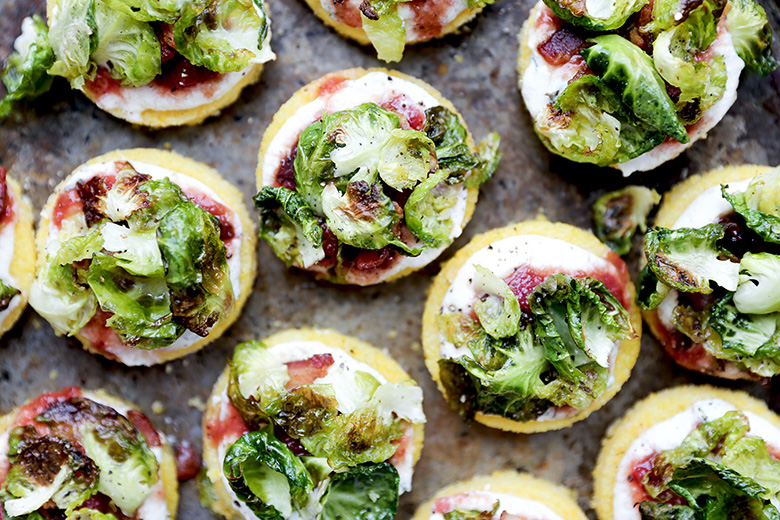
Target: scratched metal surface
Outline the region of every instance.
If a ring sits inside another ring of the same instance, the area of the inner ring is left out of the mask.
[[[424,389],[427,420],[425,449],[415,472],[414,491],[402,497],[398,518],[409,518],[417,505],[445,484],[481,473],[510,468],[525,470],[576,489],[581,506],[595,519],[590,503],[592,470],[604,430],[634,401],[658,389],[684,383],[721,383],[680,369],[662,354],[655,341],[646,336],[634,374],[617,397],[588,419],[562,431],[525,436],[465,425],[447,408],[424,367],[419,343],[422,313],[427,286],[438,270],[438,262],[402,281],[373,288],[345,288],[315,282],[306,274],[286,270],[263,242],[258,249],[260,268],[254,291],[240,320],[227,334],[201,352],[163,367],[129,369],[82,351],[76,341],[55,337],[50,327],[29,308],[15,328],[0,341],[0,412],[5,412],[40,393],[75,384],[91,388],[101,387],[136,402],[168,435],[200,445],[201,413],[195,404],[205,399],[236,342],[299,326],[329,327],[365,339],[393,354]],[[41,207],[55,183],[90,157],[122,147],[167,147],[213,166],[242,189],[248,205],[255,186],[254,175],[260,136],[276,110],[296,89],[325,73],[346,67],[379,65],[372,52],[345,40],[323,26],[300,0],[270,0],[277,61],[268,65],[260,83],[245,90],[239,102],[199,127],[154,132],[130,126],[107,115],[61,81],[55,83],[55,91],[0,124],[0,163],[21,180],[36,209]],[[516,36],[533,0],[503,0],[491,7],[462,34],[410,49],[398,69],[425,79],[445,94],[461,111],[478,139],[493,129],[502,134],[504,159],[494,179],[484,187],[474,218],[463,236],[442,258],[447,258],[474,234],[544,213],[549,219],[589,227],[589,204],[603,191],[627,184],[615,171],[577,165],[551,155],[538,143],[516,87]],[[664,190],[678,179],[722,165],[750,162],[780,164],[780,72],[765,80],[755,75],[744,76],[737,103],[708,139],[662,168],[629,179]],[[24,15],[45,12],[42,0],[0,0],[0,56],[7,57]],[[198,503],[194,482],[185,482],[178,517],[193,520],[212,518]],[[730,384],[771,400],[772,393],[756,384]],[[779,17],[772,5],[776,35]],[[630,262],[636,267],[636,252]]]

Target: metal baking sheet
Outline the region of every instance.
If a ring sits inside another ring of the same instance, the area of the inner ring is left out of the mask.
[[[0,340],[0,412],[5,412],[40,393],[74,384],[92,388],[101,387],[136,402],[170,437],[201,445],[200,407],[237,342],[300,326],[329,327],[371,342],[394,355],[425,390],[426,443],[415,473],[414,491],[401,497],[398,519],[409,518],[417,505],[449,482],[500,469],[520,469],[573,488],[590,518],[591,473],[605,429],[636,400],[655,390],[683,383],[724,383],[683,370],[666,357],[652,338],[645,336],[633,375],[618,396],[588,419],[566,430],[532,435],[517,435],[465,424],[447,407],[424,367],[420,345],[421,316],[428,286],[440,267],[438,262],[402,281],[371,288],[347,288],[316,282],[305,273],[287,270],[264,243],[259,244],[259,275],[242,317],[228,333],[201,352],[165,366],[129,369],[83,351],[75,340],[55,337],[49,325],[29,308],[15,328]],[[706,142],[696,143],[686,154],[656,170],[624,179],[615,171],[575,164],[548,154],[536,138],[518,92],[515,68],[518,30],[533,4],[532,0],[500,0],[458,35],[410,48],[396,69],[428,80],[460,109],[477,139],[494,129],[502,135],[504,157],[497,175],[484,186],[476,212],[464,235],[441,258],[448,258],[475,234],[544,213],[550,220],[590,227],[589,205],[601,192],[638,182],[665,190],[676,180],[722,165],[751,162],[774,165],[780,163],[780,71],[763,80],[755,74],[744,75],[737,102]],[[300,0],[269,0],[277,61],[268,65],[260,82],[244,91],[239,101],[199,127],[149,131],[112,118],[58,79],[54,91],[0,124],[0,163],[21,181],[34,206],[39,209],[60,179],[89,158],[118,148],[149,147],[169,148],[215,167],[244,191],[247,205],[255,191],[254,175],[261,134],[280,105],[304,84],[330,71],[357,66],[380,66],[371,50],[346,41],[324,26]],[[0,0],[0,56],[8,56],[24,15],[46,12],[43,0]],[[182,484],[179,518],[201,520],[213,517],[199,505],[193,481]],[[754,383],[730,383],[770,401],[772,392]],[[765,1],[778,36],[777,6]],[[629,257],[635,269],[638,255]]]

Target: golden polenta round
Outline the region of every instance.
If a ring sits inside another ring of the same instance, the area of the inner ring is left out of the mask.
[[[621,461],[634,441],[650,428],[684,411],[697,402],[712,399],[720,399],[731,404],[739,410],[752,412],[761,417],[780,430],[780,417],[771,412],[765,403],[743,392],[702,385],[698,386],[688,385],[665,390],[652,394],[635,404],[625,415],[610,426],[604,439],[593,474],[594,486],[593,505],[600,520],[613,520],[614,516],[614,490]]]
[[[36,237],[36,246],[38,253],[38,271],[46,262],[46,249],[51,221],[59,195],[81,171],[93,165],[121,161],[130,161],[151,165],[189,177],[213,191],[236,216],[242,227],[240,249],[237,253],[240,257],[239,295],[236,299],[230,313],[220,318],[206,336],[182,348],[166,350],[166,348],[140,351],[144,357],[141,361],[129,363],[120,359],[124,364],[149,365],[166,362],[186,355],[196,351],[218,338],[232,325],[239,316],[252,288],[256,273],[256,258],[255,253],[256,243],[255,228],[244,203],[242,194],[237,188],[220,176],[216,170],[206,165],[173,152],[138,148],[140,149],[119,150],[96,157],[76,169],[57,186],[41,212],[41,218]],[[75,336],[89,352],[106,355],[83,334],[77,332]]]
[[[369,365],[376,370],[391,383],[399,382],[412,379],[409,375],[393,358],[367,342],[327,329],[315,329],[305,328],[285,330],[261,340],[268,348],[291,342],[319,342],[329,347],[341,349],[358,361]],[[231,497],[223,478],[222,463],[219,459],[218,447],[209,435],[208,425],[219,419],[222,396],[230,382],[230,366],[227,366],[215,384],[208,400],[202,423],[203,436],[203,460],[206,471],[206,476],[213,486],[215,499],[214,503],[210,506],[213,511],[231,520],[239,520],[243,518],[233,506]],[[412,468],[420,458],[424,437],[424,424],[413,424],[414,438],[412,448]]]
[[[541,503],[565,520],[583,520],[587,518],[577,503],[576,493],[570,489],[533,476],[529,474],[510,471],[500,471],[489,475],[479,476],[452,484],[438,491],[433,498],[425,502],[418,507],[412,520],[429,520],[434,510],[434,505],[438,499],[471,492],[488,492],[508,495]],[[509,511],[514,514],[518,511]]]
[[[537,235],[560,240],[583,249],[609,262],[623,262],[591,233],[567,224],[549,222],[543,219],[537,219],[489,231],[475,237],[450,260],[443,266],[430,289],[423,316],[422,342],[426,365],[442,394],[447,395],[441,379],[438,361],[442,358],[439,321],[443,300],[459,271],[475,253],[502,239],[522,235]],[[634,287],[625,271],[625,286],[630,297],[629,317],[637,337],[621,341],[613,367],[613,383],[586,408],[570,416],[548,420],[516,421],[496,415],[477,412],[473,420],[490,427],[521,433],[530,433],[561,429],[586,418],[594,411],[600,408],[616,394],[627,380],[638,356],[641,338],[641,316],[638,308],[634,303],[636,295]]]
[[[20,185],[12,177],[6,176],[6,185],[13,201],[14,211],[13,248],[9,272],[14,281],[14,287],[20,291],[19,295],[14,298],[19,300],[0,322],[0,337],[14,325],[21,315],[26,307],[30,289],[35,273],[35,252],[32,208],[29,201],[24,195]]]

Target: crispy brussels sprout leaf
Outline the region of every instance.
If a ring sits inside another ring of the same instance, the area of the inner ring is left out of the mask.
[[[163,277],[146,277],[132,275],[121,267],[122,260],[102,253],[94,254],[89,270],[87,281],[102,309],[113,314],[107,322],[119,335],[125,343],[136,348],[153,349],[172,344],[183,332],[183,328],[172,320],[170,293]]]
[[[637,12],[646,4],[648,0],[600,0],[596,1],[576,0],[545,0],[545,4],[551,8],[556,16],[576,26],[592,31],[609,31],[623,26],[633,13]]]
[[[467,4],[469,8],[473,10],[480,9],[484,8],[485,6],[493,4],[496,0],[468,0]]]
[[[383,182],[389,186],[399,191],[410,189],[428,177],[429,173],[435,172],[438,168],[435,153],[435,145],[424,133],[414,130],[402,130],[398,129],[391,132],[380,153],[381,157],[377,167],[379,175]]]
[[[664,140],[665,135],[636,118],[621,101],[617,94],[605,84],[603,80],[593,75],[584,75],[568,85],[555,101],[540,113],[535,123],[535,128],[543,143],[548,149],[573,161],[589,163],[604,166],[629,160],[655,147]]]
[[[116,265],[122,268],[130,274],[139,276],[160,278],[164,278],[165,270],[157,240],[156,229],[147,229],[132,231],[125,227],[110,222],[101,227],[103,242],[103,249],[111,255],[117,261]]]
[[[410,231],[419,239],[431,247],[441,247],[452,242],[453,223],[450,214],[450,209],[454,207],[458,200],[457,188],[445,182],[450,173],[446,170],[438,170],[415,187],[404,206],[405,223]]]
[[[652,59],[634,44],[615,34],[598,36],[587,41],[595,44],[580,51],[589,67],[605,81],[607,85],[619,95],[624,103],[638,119],[682,143],[690,142],[685,128],[678,118],[676,109],[667,92],[662,78],[655,69]]]
[[[670,287],[659,281],[651,269],[649,265],[645,265],[640,272],[637,283],[637,302],[640,307],[645,310],[650,310],[656,308],[664,300],[671,290]]]
[[[492,337],[497,339],[516,335],[519,329],[522,314],[519,301],[506,282],[493,274],[490,270],[479,265],[475,265],[474,286],[478,293],[482,295],[474,305],[474,310],[483,329]]]
[[[37,97],[50,89],[52,82],[52,78],[47,71],[55,62],[55,56],[48,38],[48,30],[44,21],[37,14],[24,19],[22,23],[22,33],[16,40],[14,44],[14,51],[8,60],[0,76],[6,89],[6,95],[0,102],[0,117],[6,116],[11,110],[13,102]]]
[[[134,216],[136,212],[147,210],[158,202],[150,195],[149,187],[161,181],[152,181],[150,176],[138,173],[129,162],[117,162],[118,171],[114,183],[104,194],[100,193],[85,201],[86,209],[96,215],[91,219],[107,218],[113,222],[121,222],[132,218],[131,223],[135,225],[137,221]],[[170,209],[170,205],[166,204],[166,211]],[[171,186],[175,186],[166,179]]]
[[[467,142],[468,135],[457,114],[442,106],[437,106],[425,110],[426,119],[423,131],[436,146],[436,154],[439,168],[449,172],[449,177],[460,179],[465,177],[469,172],[480,164],[479,158],[472,153]],[[493,141],[487,140],[486,157],[490,155],[490,149],[489,144]]]
[[[759,3],[754,0],[729,0],[730,9],[726,15],[726,23],[738,56],[744,61],[747,67],[759,73],[765,77],[777,68],[777,64],[772,54],[772,35],[766,13]]]
[[[491,520],[496,516],[500,503],[501,502],[497,500],[493,505],[491,509],[482,511],[478,510],[469,510],[453,509],[453,510],[443,514],[444,520]]]
[[[167,23],[174,23],[179,16],[183,4],[183,0],[102,0],[107,6],[126,15],[130,16],[136,20],[144,22],[154,22],[161,21]]]
[[[765,240],[774,243],[780,243],[780,168],[776,168],[769,172],[755,177],[750,183],[746,191],[730,194],[727,190],[728,184],[721,187],[723,197],[730,203],[734,210],[744,218],[747,225]]]
[[[478,151],[475,157],[479,160],[477,164],[466,178],[463,184],[468,188],[477,188],[490,179],[497,169],[502,155],[499,151],[500,141],[500,137],[497,133],[493,132],[483,139],[478,146]]]
[[[741,260],[740,269],[739,284],[734,295],[733,300],[739,312],[747,314],[766,314],[780,311],[780,257],[767,253],[760,253],[756,254],[746,253]]]
[[[325,139],[336,144],[329,156],[335,167],[335,176],[339,177],[352,174],[360,170],[376,172],[382,156],[382,151],[394,131],[401,128],[399,116],[373,103],[365,103],[353,109],[335,113],[323,118],[325,126]],[[418,144],[427,147],[423,135]],[[399,139],[406,140],[408,135],[400,134]]]
[[[410,248],[392,232],[401,219],[392,200],[383,193],[381,185],[377,183],[370,184],[363,180],[348,182],[344,195],[340,194],[338,188],[332,183],[325,188],[322,195],[323,210],[328,226],[341,242],[358,248],[375,250],[391,245],[410,256],[417,256],[422,252],[422,248]]]
[[[98,39],[97,45],[91,55],[91,61],[98,66],[106,68],[111,76],[125,86],[136,87],[150,83],[161,71],[161,50],[160,43],[153,28],[148,24],[107,6],[102,0],[95,0],[95,16]]]
[[[403,21],[397,12],[397,2],[408,0],[367,0],[360,5],[362,27],[375,49],[380,60],[387,62],[397,62],[401,60],[406,42],[406,32]]]
[[[146,180],[136,184],[134,178],[126,179],[118,177],[117,182],[107,194],[105,204],[108,211],[115,213],[108,216],[114,220],[127,220],[132,229],[157,229],[161,220],[179,203],[189,200],[178,186],[166,178],[159,180]],[[122,185],[118,192],[113,191],[118,188],[120,181]],[[123,214],[123,218],[116,218]]]
[[[760,437],[746,436],[741,438],[730,447],[724,454],[722,462],[725,466],[736,471],[741,475],[749,477],[768,490],[766,496],[775,508],[780,507],[780,462],[771,455],[764,440]]]
[[[263,409],[266,414],[292,438],[298,439],[320,433],[325,427],[326,423],[330,421],[336,416],[338,403],[334,397],[332,388],[327,385],[305,385],[282,394]]]
[[[196,478],[196,484],[200,503],[205,508],[211,510],[217,499],[215,488],[213,483],[208,477],[208,471],[206,467],[202,466]]]
[[[231,364],[231,378],[236,380],[241,399],[257,402],[260,407],[264,408],[277,397],[284,393],[286,384],[290,379],[287,368],[275,355],[271,353],[261,341],[249,341],[239,344],[235,349]]]
[[[174,39],[176,50],[194,64],[221,73],[235,72],[240,71],[253,64],[263,63],[276,58],[270,48],[270,34],[267,14],[262,0],[212,0],[208,2],[185,2],[181,11],[181,15],[174,25]]]
[[[65,520],[117,520],[116,516],[110,513],[103,513],[94,509],[84,508],[80,508],[70,512],[66,517]],[[34,519],[30,517],[26,520],[46,520],[44,519]]]
[[[97,301],[94,294],[87,288],[84,270],[75,270],[69,265],[60,265],[57,261],[50,261],[45,262],[32,284],[29,301],[30,305],[50,323],[57,334],[73,335],[88,323],[97,310]],[[83,276],[84,280],[76,280]]]
[[[732,292],[737,288],[739,277],[739,264],[731,261],[731,255],[717,246],[716,242],[724,236],[724,228],[717,224],[711,224],[697,229],[686,228],[673,230],[662,228],[656,228],[649,230],[645,238],[645,252],[649,267],[660,282],[672,288],[685,292],[695,292],[706,294],[712,293],[711,281]]]
[[[318,218],[305,199],[294,191],[281,187],[264,187],[254,198],[255,206],[260,209],[260,227],[259,236],[267,241],[279,258],[283,259],[288,266],[297,264],[306,269],[326,257],[322,247],[323,231]]]
[[[639,228],[644,233],[647,228],[646,221],[650,212],[660,201],[660,196],[656,191],[640,186],[629,186],[623,189],[604,194],[597,199],[592,208],[594,225],[596,234],[600,240],[621,256],[627,254],[631,249],[633,236]]]
[[[7,284],[0,280],[0,312],[6,310],[10,305],[11,301],[16,295],[21,294],[19,290]]]
[[[321,516],[321,520],[392,520],[396,514],[400,479],[397,471],[393,465],[387,462],[376,464],[368,464],[352,468],[343,473],[337,473],[332,477],[325,495],[322,500],[323,507]]]
[[[74,88],[81,89],[85,81],[85,77],[89,77],[95,73],[94,66],[90,67],[90,56],[98,44],[97,26],[95,15],[95,6],[96,0],[65,0],[56,4],[53,9],[50,21],[49,40],[55,56],[55,60],[48,74],[66,77]]]
[[[157,233],[158,241],[166,269],[165,280],[171,292],[171,309],[176,321],[200,336],[206,336],[214,324],[233,310],[234,296],[226,255],[226,247],[220,238],[221,228],[217,218],[192,202],[180,202],[161,220]]]
[[[228,449],[223,465],[223,470],[229,484],[236,495],[254,513],[260,518],[269,519],[289,518],[294,506],[305,505],[309,493],[313,490],[314,482],[303,464],[284,443],[278,440],[273,434],[272,425],[260,431],[250,432],[245,434]]]
[[[98,490],[98,468],[89,458],[85,456],[71,443],[53,436],[46,436],[26,442],[11,458],[11,464],[4,482],[5,488],[11,499],[3,502],[2,507],[11,517],[19,517],[32,513],[51,501],[60,509],[68,511],[78,506]]]

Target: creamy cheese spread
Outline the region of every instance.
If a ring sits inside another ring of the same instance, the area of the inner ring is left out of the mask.
[[[7,222],[0,226],[0,281],[12,287],[19,288],[15,279],[11,274],[10,270],[15,251],[15,230],[18,219],[19,205],[16,200],[17,199],[9,184],[7,192],[8,196],[6,200],[10,203],[13,210],[13,217]],[[7,308],[0,312],[0,325],[20,303],[21,299],[20,295],[16,295],[11,300]]]

